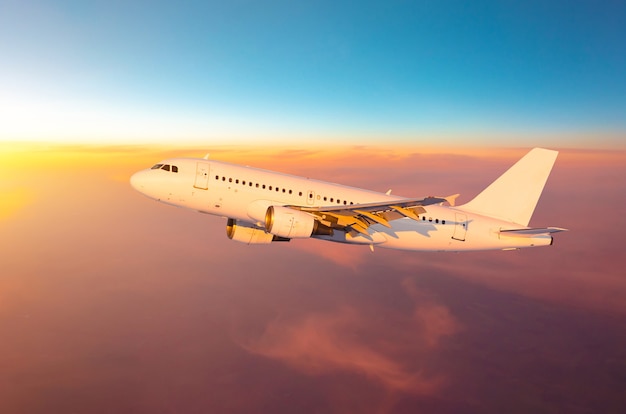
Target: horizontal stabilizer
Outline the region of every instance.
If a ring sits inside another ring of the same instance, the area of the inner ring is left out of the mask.
[[[540,235],[545,235],[569,230],[561,228],[553,227],[548,227],[546,228],[532,228],[514,229],[510,229],[500,230],[499,234],[503,236],[518,237],[530,237]]]

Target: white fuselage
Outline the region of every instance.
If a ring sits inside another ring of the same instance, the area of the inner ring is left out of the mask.
[[[356,208],[360,204],[383,202],[398,202],[406,198],[326,182],[212,160],[185,158],[164,160],[160,164],[172,166],[169,171],[161,169],[148,169],[137,172],[131,179],[132,186],[146,196],[164,203],[237,220],[262,228],[266,210],[270,206],[294,206],[313,207],[352,206]],[[548,234],[511,237],[503,235],[500,230],[521,227],[514,223],[474,213],[462,208],[437,204],[428,206],[415,218],[406,217],[390,221],[391,228],[376,223],[367,228],[368,235],[352,232],[336,231],[331,235],[314,235],[310,237],[338,242],[373,245],[395,249],[429,251],[456,251],[522,248],[552,244],[552,237]]]

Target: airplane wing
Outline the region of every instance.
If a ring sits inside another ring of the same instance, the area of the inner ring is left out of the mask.
[[[379,224],[391,228],[390,221],[406,217],[416,220],[419,219],[418,215],[426,211],[423,207],[428,205],[439,204],[447,201],[452,204],[457,195],[449,197],[432,197],[409,199],[353,205],[312,207],[300,206],[289,206],[289,207],[309,213],[317,217],[318,221],[331,228],[352,231],[367,235],[367,229],[370,225]]]

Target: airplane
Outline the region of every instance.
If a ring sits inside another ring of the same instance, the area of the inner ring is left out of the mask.
[[[454,205],[458,196],[409,198],[332,183],[209,159],[208,153],[204,158],[174,158],[161,161],[150,168],[136,172],[130,179],[132,188],[152,199],[167,204],[227,218],[226,234],[232,240],[248,244],[265,244],[311,238],[366,246],[415,251],[455,251],[512,250],[553,244],[552,234],[567,230],[559,227],[528,227],[529,222],[557,156],[557,151],[540,148],[534,148],[473,199],[462,205]]]

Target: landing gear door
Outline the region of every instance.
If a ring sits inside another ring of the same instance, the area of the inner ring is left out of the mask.
[[[204,162],[198,162],[197,164],[194,185],[195,188],[206,190],[208,189],[209,173],[209,164]]]
[[[455,225],[453,234],[452,239],[460,241],[465,241],[466,237],[467,227],[467,215],[459,213],[455,213]]]

